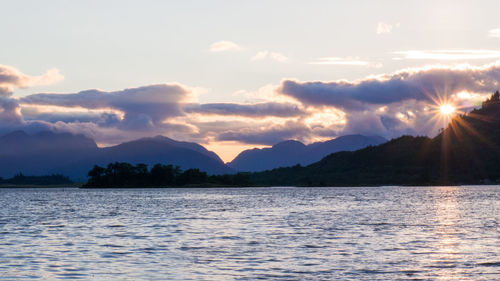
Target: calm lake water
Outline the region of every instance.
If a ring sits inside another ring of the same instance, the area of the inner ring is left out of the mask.
[[[255,280],[259,279],[320,280],[500,280],[500,186],[471,186],[467,187],[390,187],[302,188],[137,189],[84,190],[80,189],[0,189],[0,279],[17,280],[35,279],[148,280]]]

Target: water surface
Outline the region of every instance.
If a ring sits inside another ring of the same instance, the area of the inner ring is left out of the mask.
[[[370,187],[322,188],[118,189],[97,190],[73,189],[0,189],[0,279],[15,280],[39,279],[130,280],[368,280],[500,280],[500,186],[470,186],[466,187]]]

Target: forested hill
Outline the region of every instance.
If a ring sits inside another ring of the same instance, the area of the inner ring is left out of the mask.
[[[454,117],[447,127],[436,138],[404,136],[390,141],[384,144],[352,152],[340,152],[329,155],[318,162],[305,167],[296,166],[251,174],[251,181],[258,185],[296,185],[319,186],[364,185],[427,185],[491,183],[500,181],[500,99],[498,91],[491,98],[484,102],[482,108],[474,110],[468,114]]]

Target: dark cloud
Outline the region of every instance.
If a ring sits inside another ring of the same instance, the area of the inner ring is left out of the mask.
[[[21,110],[21,115],[25,121],[36,121],[36,120],[49,122],[50,123],[62,122],[69,123],[78,123],[90,122],[95,123],[102,127],[117,126],[121,121],[120,116],[112,113],[79,112],[53,112],[49,113],[45,112],[41,113],[36,110],[32,110],[31,108],[27,108],[23,107]]]
[[[53,105],[67,107],[81,107],[89,109],[113,109],[118,110],[124,113],[124,117],[120,125],[127,129],[131,129],[135,130],[151,128],[162,123],[169,118],[184,115],[180,104],[189,96],[189,90],[181,86],[173,84],[159,84],[110,92],[106,92],[98,90],[89,90],[71,94],[36,94],[25,97],[20,100],[23,103],[41,105]]]
[[[181,121],[181,123],[171,120],[185,115],[182,108],[190,97],[190,90],[180,85],[174,84],[160,84],[109,92],[94,90],[89,90],[76,93],[62,94],[43,93],[30,95],[19,99],[20,103],[25,105],[21,111],[26,120],[25,126],[33,124],[44,124],[47,130],[75,133],[81,133],[94,139],[99,143],[108,144],[113,144],[147,136],[162,135],[168,135],[175,138],[185,139],[194,133],[194,127]],[[81,108],[89,110],[77,110],[72,112],[58,111],[48,112],[42,106],[55,106],[73,108]]]
[[[468,67],[452,68],[440,67],[401,71],[390,75],[384,75],[373,78],[369,78],[354,82],[343,81],[333,82],[300,82],[292,80],[283,81],[278,91],[282,94],[294,98],[307,105],[323,105],[339,107],[345,110],[366,110],[368,105],[384,105],[409,100],[425,101],[432,102],[433,97],[445,97],[461,91],[468,91],[481,93],[494,91],[500,87],[500,64],[494,64],[483,67]]]
[[[0,124],[19,124],[23,123],[23,119],[20,113],[20,110],[19,105],[16,100],[13,99],[8,97],[4,97],[0,96]]]
[[[402,126],[401,121],[387,114],[381,115],[376,114],[370,111],[367,111],[362,113],[349,116],[347,123],[344,129],[342,130],[343,134],[352,134],[375,135],[386,136],[389,131],[389,127]],[[393,123],[388,124],[383,121],[389,121]]]
[[[197,113],[219,115],[233,115],[251,117],[264,117],[268,116],[283,117],[293,117],[303,115],[304,113],[296,104],[284,103],[269,102],[267,103],[245,104],[225,103],[194,104],[187,105],[184,109],[185,112],[190,113]]]

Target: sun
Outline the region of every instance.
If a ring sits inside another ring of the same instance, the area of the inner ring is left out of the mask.
[[[445,115],[447,116],[451,115],[456,111],[456,107],[450,104],[443,104],[439,106],[439,111],[441,115]]]

